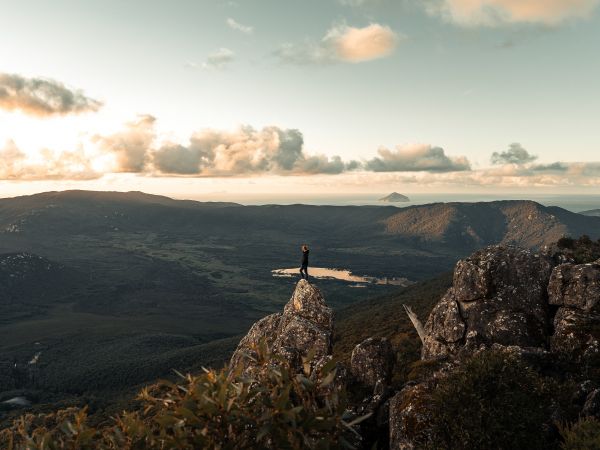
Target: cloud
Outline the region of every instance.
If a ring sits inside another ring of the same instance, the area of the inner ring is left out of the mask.
[[[376,172],[416,172],[420,171],[439,172],[470,171],[470,162],[464,157],[448,157],[442,148],[424,144],[412,144],[414,145],[397,146],[395,150],[391,150],[383,147],[378,150],[379,156],[370,160],[365,163],[365,169]]]
[[[514,23],[535,23],[547,25],[556,25],[568,20],[589,17],[593,10],[598,4],[600,0],[434,0],[427,3],[427,11],[432,14],[439,15],[447,20],[462,26],[496,26]]]
[[[329,29],[321,40],[317,42],[310,40],[295,44],[287,43],[282,45],[275,51],[275,55],[283,62],[294,64],[328,64],[340,62],[355,63],[364,62],[389,56],[395,49],[398,43],[403,38],[387,26],[374,23],[362,28],[352,27],[345,24],[336,25]]]
[[[42,149],[38,154],[31,157],[19,149],[13,141],[8,141],[3,148],[0,148],[0,180],[32,181],[37,180],[88,180],[98,178],[104,175],[93,170],[92,162],[82,150],[73,151],[55,152],[48,149]]]
[[[209,129],[194,133],[187,145],[165,144],[159,147],[151,156],[155,174],[209,176],[237,176],[261,174],[294,175],[324,173],[340,173],[346,170],[353,170],[359,166],[355,163],[344,163],[339,156],[329,157],[322,155],[305,155],[303,148],[303,137],[301,131],[294,129],[283,129],[273,126],[257,130],[252,127],[246,126],[232,132]]]
[[[504,164],[523,164],[532,162],[537,159],[537,155],[532,155],[518,143],[514,143],[510,145],[508,150],[500,153],[494,152],[491,156],[491,163],[495,165]]]
[[[395,171],[418,172],[422,171],[443,172],[470,170],[469,161],[463,157],[453,158],[446,156],[443,149],[426,145],[399,146],[394,152],[384,148],[378,149],[379,156],[365,162],[353,160],[345,161],[339,156],[329,156],[322,154],[306,154],[302,132],[296,129],[288,129],[272,126],[256,129],[250,126],[243,126],[233,131],[210,129],[201,130],[192,134],[187,143],[159,142],[154,131],[154,117],[141,115],[138,120],[127,124],[124,130],[110,136],[96,138],[102,152],[115,156],[115,172],[147,173],[156,176],[187,176],[210,177],[249,176],[262,174],[289,175],[339,174],[352,171],[391,172]]]
[[[0,108],[11,111],[18,110],[30,115],[41,117],[56,115],[64,115],[98,111],[103,103],[85,96],[81,91],[67,88],[60,82],[48,79],[36,78],[28,78],[15,74],[0,73]]]
[[[156,176],[186,176],[209,177],[249,176],[261,174],[292,175],[315,174],[319,173],[334,174],[360,168],[360,164],[355,161],[344,162],[339,156],[330,157],[323,155],[307,155],[303,150],[304,142],[302,133],[295,129],[285,129],[273,126],[256,129],[247,125],[232,131],[207,129],[193,133],[186,144],[159,141],[154,128],[155,118],[145,114],[132,122],[126,124],[123,130],[108,136],[95,136],[92,140],[97,146],[100,154],[109,155],[113,162],[111,171],[149,174]]]
[[[109,136],[95,136],[93,140],[99,145],[101,151],[110,154],[114,156],[115,164],[114,170],[118,172],[140,172],[144,171],[148,162],[149,153],[156,138],[154,127],[156,119],[150,115],[140,115],[135,121],[127,123],[124,130]]]
[[[205,177],[301,176],[301,183],[323,183],[338,187],[350,182],[354,185],[371,186],[398,183],[435,186],[526,187],[545,186],[600,187],[600,162],[562,162],[538,163],[536,158],[518,144],[512,144],[507,151],[493,154],[494,164],[486,168],[472,169],[467,158],[448,156],[442,148],[424,144],[403,145],[392,149],[380,148],[376,157],[362,161],[346,160],[340,157],[305,152],[303,133],[296,129],[273,126],[258,128],[245,126],[232,130],[205,129],[192,133],[187,142],[174,142],[162,140],[155,129],[156,119],[149,115],[140,115],[135,120],[125,124],[122,130],[106,136],[95,136],[81,143],[75,150],[58,152],[46,148],[34,153],[22,151],[12,140],[0,147],[0,180],[90,180],[114,173],[130,173],[156,177]],[[337,175],[335,180],[319,177],[325,175]]]
[[[244,25],[238,22],[232,18],[226,18],[226,23],[230,28],[234,30],[239,31],[245,34],[252,34],[254,30],[254,27],[246,25]]]
[[[208,69],[223,69],[227,67],[235,58],[235,53],[231,50],[227,48],[220,48],[208,55],[208,56],[202,65],[203,68]]]

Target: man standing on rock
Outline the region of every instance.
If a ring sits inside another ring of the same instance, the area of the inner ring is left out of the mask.
[[[308,274],[307,270],[308,266],[308,261],[309,251],[308,246],[305,244],[301,246],[302,252],[302,256],[300,272],[301,278],[304,279],[308,280]]]

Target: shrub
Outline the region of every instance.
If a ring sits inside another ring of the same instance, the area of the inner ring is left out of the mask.
[[[596,450],[600,448],[600,421],[594,418],[589,417],[583,418],[573,424],[559,427],[560,434],[563,440],[562,447],[565,450]]]
[[[123,413],[114,419],[114,424],[96,429],[87,425],[86,411],[73,408],[46,415],[26,415],[17,420],[11,428],[0,431],[0,447],[13,450],[96,449],[214,449],[295,449],[306,448],[323,449],[352,448],[351,441],[356,441],[357,436],[346,407],[345,389],[336,382],[334,364],[327,364],[316,374],[305,361],[305,373],[296,374],[286,361],[273,358],[263,345],[257,351],[255,378],[245,376],[240,367],[231,374],[225,369],[219,371],[209,370],[198,376],[182,376],[182,383],[162,382],[142,390],[139,396],[142,405],[139,410]]]
[[[564,236],[558,240],[557,243],[558,248],[563,249],[574,249],[575,247],[575,241],[572,237]]]
[[[565,236],[558,240],[556,244],[559,249],[563,251],[566,255],[572,257],[578,264],[592,262],[600,258],[600,240],[594,242],[588,235],[583,235],[577,239]]]
[[[550,448],[547,426],[550,422],[550,410],[557,393],[557,383],[542,377],[535,371],[527,367],[520,357],[504,352],[485,351],[467,361],[460,367],[441,379],[431,394],[431,436],[433,448],[472,449],[513,449],[517,448],[538,449]]]

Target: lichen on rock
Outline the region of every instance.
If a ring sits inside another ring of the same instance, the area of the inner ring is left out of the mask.
[[[230,361],[230,367],[234,368],[242,365],[245,372],[252,368],[255,349],[259,342],[264,341],[274,355],[278,355],[287,359],[298,371],[302,370],[301,358],[307,356],[311,351],[315,362],[330,354],[332,349],[333,323],[333,311],[326,305],[322,294],[318,288],[306,280],[299,280],[290,300],[284,307],[283,313],[276,313],[268,316],[253,325],[246,336],[241,340]]]

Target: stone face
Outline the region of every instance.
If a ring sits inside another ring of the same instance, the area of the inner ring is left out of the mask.
[[[389,403],[389,438],[391,450],[411,450],[416,449],[415,440],[424,440],[427,433],[428,424],[430,419],[429,411],[429,387],[424,383],[404,388],[393,397],[391,399]]]
[[[600,261],[588,264],[561,264],[554,269],[548,286],[549,302],[550,304],[575,308],[585,311],[591,311],[597,307],[600,303]]]
[[[294,316],[301,317],[326,329],[333,329],[333,313],[331,309],[326,306],[325,302],[320,290],[306,280],[300,280],[297,284],[296,288],[290,300],[284,307],[284,316]]]
[[[553,267],[553,262],[550,257],[514,247],[497,245],[488,247],[457,263],[454,274],[453,286],[433,309],[425,326],[426,333],[422,353],[424,360],[456,353],[465,348],[475,349],[482,345],[502,344],[533,347],[545,345],[549,320],[546,289]]]
[[[315,359],[323,357],[331,353],[331,329],[324,328],[313,322],[302,317],[294,316],[287,316],[284,314],[277,332],[277,336],[273,342],[272,350],[276,353],[281,353],[290,349],[298,350],[303,357],[311,350],[315,350]]]
[[[244,360],[246,355],[255,355],[255,351],[252,349],[259,343],[261,339],[265,339],[267,345],[271,346],[280,322],[282,314],[280,313],[276,313],[265,317],[254,324],[244,338],[240,342],[230,361],[230,367],[235,367]]]
[[[368,338],[354,348],[351,357],[351,363],[350,370],[354,377],[362,383],[373,388],[379,382],[386,384],[390,381],[395,360],[395,355],[389,341],[385,338]]]
[[[600,356],[600,261],[588,264],[579,264],[567,263],[559,265],[554,269],[548,285],[549,303],[559,306],[554,318],[554,333],[551,339],[551,351],[568,354],[575,358],[596,358]]]
[[[587,313],[578,309],[566,307],[560,307],[557,312],[554,319],[554,333],[551,339],[551,350],[558,353],[565,353],[570,355],[575,358],[582,357],[590,358],[594,356],[600,355],[600,314]]]
[[[451,288],[433,309],[425,325],[425,333],[422,356],[427,359],[442,355],[447,351],[451,351],[460,344],[465,335],[466,325],[460,313],[459,308],[454,296],[454,290]]]
[[[279,355],[287,359],[299,372],[302,368],[301,358],[306,355],[312,350],[316,351],[313,361],[317,361],[331,354],[333,327],[333,312],[325,303],[320,290],[306,280],[299,280],[290,301],[285,305],[283,313],[276,313],[262,319],[253,325],[246,336],[241,340],[230,361],[230,367],[235,367],[241,364],[246,372],[252,365],[252,360],[246,356],[255,354],[254,348],[261,340],[265,341],[274,355]]]

